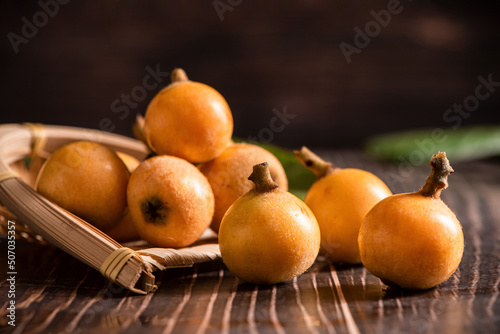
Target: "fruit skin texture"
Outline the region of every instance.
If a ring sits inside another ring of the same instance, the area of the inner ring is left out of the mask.
[[[275,189],[263,192],[253,189],[234,202],[223,218],[219,232],[219,245],[223,261],[231,272],[244,281],[256,284],[273,284],[286,281],[304,272],[313,264],[318,254],[320,243],[320,234],[319,227],[313,213],[299,198],[276,187]]]
[[[45,164],[38,177],[36,188],[39,193],[60,206],[90,223],[105,232],[115,226],[122,216],[126,207],[126,187],[130,175],[125,165],[115,152],[100,144],[87,141],[81,141],[68,144],[55,151]]]
[[[210,224],[214,210],[214,199],[212,190],[207,180],[197,168],[185,160],[176,157],[162,155],[145,160],[139,165],[130,178],[127,190],[127,199],[133,222],[141,238],[156,246],[177,248],[187,246],[197,240]]]
[[[368,211],[377,203],[388,196],[393,194],[381,179],[370,172],[353,168],[334,168],[331,163],[325,161],[304,146],[300,151],[294,151],[296,159],[315,174],[318,178],[312,185],[305,196],[305,202],[311,209],[317,218],[321,232],[321,246],[320,253],[327,256],[332,262],[356,264],[361,262],[358,245],[358,237],[359,229]]]
[[[395,195],[380,202],[370,211],[365,220],[360,231],[359,238],[360,250],[363,264],[369,272],[385,281],[407,289],[427,289],[435,286],[447,280],[457,268],[461,260],[464,248],[464,240],[461,226],[454,213],[439,199],[429,198],[413,193]]]
[[[393,194],[382,180],[371,173],[363,170],[351,168],[342,169],[336,168],[332,173],[317,180],[307,192],[305,202],[313,212],[317,219],[321,230],[321,248],[320,253],[327,256],[334,262],[349,263],[353,264],[361,262],[358,246],[358,237],[359,229],[368,211],[381,200]]]
[[[253,184],[248,178],[252,171],[253,166],[259,163],[268,162],[271,176],[281,189],[288,190],[288,183],[285,171],[279,160],[271,153],[263,148],[252,144],[242,143],[229,145],[222,154],[212,161],[200,166],[200,170],[207,178],[213,190],[215,198],[215,208],[214,217],[210,226],[213,231],[218,232],[222,218],[233,202],[252,188]]]
[[[379,278],[387,285],[410,289],[426,289],[431,288],[447,280],[459,266],[464,250],[464,239],[461,225],[453,212],[440,198],[441,190],[447,187],[447,176],[454,171],[449,164],[445,154],[440,152],[431,159],[432,172],[427,179],[425,185],[418,192],[393,195],[383,200],[374,206],[367,215],[361,227],[358,239],[362,262],[368,271]]]
[[[215,158],[227,147],[232,137],[233,125],[233,119],[229,106],[221,94],[211,87],[202,83],[189,81],[184,73],[181,79],[175,79],[175,69],[173,75],[174,82],[161,91],[153,98],[148,107],[145,115],[144,132],[148,144],[156,153],[180,157],[194,163],[206,162]]]

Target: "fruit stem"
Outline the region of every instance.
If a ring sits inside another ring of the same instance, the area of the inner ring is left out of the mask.
[[[139,140],[148,147],[150,153],[149,155],[153,154],[154,155],[155,153],[152,147],[148,141],[147,140],[144,131],[144,126],[145,120],[143,116],[137,113],[136,118],[136,119],[132,127],[133,135],[134,133],[135,138]]]
[[[172,83],[176,82],[180,82],[187,81],[189,80],[186,73],[183,69],[179,68],[176,68],[172,71],[171,76],[171,81]]]
[[[439,152],[438,154],[434,154],[430,160],[430,164],[432,169],[431,172],[427,178],[425,185],[417,192],[422,195],[428,197],[439,198],[442,190],[448,187],[448,175],[454,172],[454,171],[450,164],[445,152]]]
[[[296,159],[308,169],[314,173],[317,177],[319,179],[323,177],[332,173],[335,169],[330,162],[326,162],[307,148],[307,147],[303,146],[300,151],[294,149],[294,154]]]
[[[269,169],[269,166],[267,162],[265,162],[253,166],[253,171],[251,175],[247,178],[255,184],[255,190],[258,192],[265,192],[270,191],[278,187],[277,183],[272,179]]]

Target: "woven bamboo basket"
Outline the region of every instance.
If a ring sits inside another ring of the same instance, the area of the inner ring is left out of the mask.
[[[8,221],[15,222],[15,237],[44,245],[50,244],[57,247],[99,271],[107,278],[117,284],[137,293],[144,294],[156,290],[154,271],[177,267],[187,267],[196,263],[210,261],[220,258],[216,235],[208,230],[195,244],[181,249],[155,248],[142,241],[138,241],[122,245],[90,224],[46,199],[34,190],[35,179],[41,167],[50,154],[60,147],[73,141],[88,140],[103,144],[113,150],[128,154],[142,160],[150,152],[141,141],[118,135],[100,131],[73,127],[35,124],[0,124],[0,232],[7,234]]]

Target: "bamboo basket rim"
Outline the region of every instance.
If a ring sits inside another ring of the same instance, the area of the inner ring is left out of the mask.
[[[88,140],[100,143],[115,151],[126,153],[142,161],[151,151],[139,140],[120,135],[102,131],[69,126],[26,123],[22,124],[0,124],[0,228],[0,233],[6,234],[5,223],[9,220],[16,220],[17,236],[32,242],[52,245],[59,248],[99,271],[107,278],[119,285],[139,294],[145,294],[156,290],[155,277],[152,271],[191,266],[196,263],[220,259],[220,252],[215,233],[207,230],[197,242],[191,246],[178,249],[153,247],[143,243],[121,244],[82,219],[72,214],[46,199],[34,190],[34,180],[39,169],[35,168],[24,173],[14,170],[13,166],[29,156],[33,163],[38,158],[45,158],[61,146],[74,141]]]

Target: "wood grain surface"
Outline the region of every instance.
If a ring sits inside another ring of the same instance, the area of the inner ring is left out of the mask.
[[[288,282],[270,286],[261,286],[244,283],[233,276],[220,260],[187,268],[171,269],[157,274],[158,291],[145,296],[139,296],[110,284],[96,271],[55,248],[19,241],[16,245],[17,277],[16,282],[16,327],[7,325],[8,288],[5,265],[7,258],[6,237],[1,238],[0,332],[6,333],[255,333],[498,333],[500,329],[500,166],[496,160],[451,164],[456,172],[450,176],[450,187],[443,192],[443,199],[456,213],[463,226],[465,238],[465,253],[459,268],[449,280],[433,289],[422,291],[389,290],[361,266],[336,266],[321,258],[304,274]],[[380,163],[358,152],[348,151],[324,151],[319,154],[341,167],[356,167],[371,171],[386,181],[393,192],[417,191],[429,171],[429,166],[414,168],[407,165],[388,165]]]

